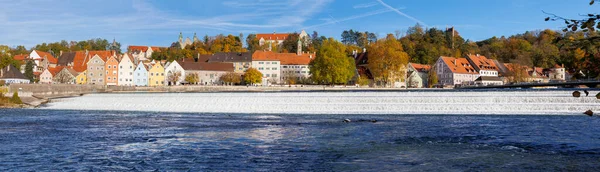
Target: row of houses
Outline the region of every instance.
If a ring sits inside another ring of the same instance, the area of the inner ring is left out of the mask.
[[[434,70],[438,82],[435,87],[449,87],[472,86],[477,85],[481,86],[494,85],[500,85],[518,82],[562,82],[570,78],[563,65],[556,65],[550,68],[532,67],[525,66],[513,63],[503,63],[478,54],[474,55],[470,54],[465,57],[452,57],[440,56],[433,66],[413,63],[408,63],[406,68],[399,72],[407,74],[391,79],[395,81],[390,85],[397,87],[422,88],[432,86],[428,83],[431,70]],[[372,80],[374,79],[368,68],[368,53],[364,49],[363,52],[353,52],[357,68],[357,72],[359,76],[367,77]]]
[[[191,84],[208,85],[224,84],[220,79],[222,75],[232,72],[243,76],[244,72],[250,68],[257,68],[263,75],[263,85],[275,84],[284,84],[291,79],[300,80],[309,78],[309,64],[316,54],[302,52],[301,45],[297,53],[276,53],[269,51],[257,51],[253,53],[219,53],[204,55],[199,54],[193,58],[170,61],[156,61],[149,58],[153,52],[160,51],[160,47],[144,46],[129,46],[129,52],[124,54],[118,54],[114,51],[87,51],[61,52],[57,58],[50,53],[34,50],[30,54],[18,55],[13,57],[18,60],[24,61],[19,73],[25,73],[26,61],[32,61],[34,65],[34,74],[41,84],[55,84],[59,83],[74,84],[81,84],[131,86],[157,86]],[[194,74],[198,77],[193,84],[186,81],[186,75]]]

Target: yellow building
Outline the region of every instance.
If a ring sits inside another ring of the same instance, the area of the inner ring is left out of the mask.
[[[149,81],[148,85],[151,86],[164,86],[165,82],[165,71],[163,66],[159,63],[155,63],[155,64],[151,66],[148,72],[149,73],[148,78],[149,76]]]
[[[82,71],[84,72],[80,72],[76,77],[76,84],[86,84],[87,80],[86,72],[88,71]]]

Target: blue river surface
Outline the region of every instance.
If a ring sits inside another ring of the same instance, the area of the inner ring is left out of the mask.
[[[471,171],[600,171],[600,118],[595,117],[568,115],[560,116],[538,115],[358,115],[330,114],[326,115],[278,114],[262,115],[258,114],[180,113],[108,111],[78,111],[30,109],[0,109],[0,171]],[[349,119],[353,122],[345,123],[343,119]]]

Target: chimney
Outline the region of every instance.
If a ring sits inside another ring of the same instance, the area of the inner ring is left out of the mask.
[[[366,48],[363,48],[363,53],[366,53]]]
[[[457,63],[457,60],[455,59],[454,58],[453,63],[456,67]]]
[[[60,53],[59,56],[62,56],[63,52],[62,50],[58,53]]]
[[[480,54],[476,54],[477,57],[480,57]]]
[[[309,55],[309,57],[311,60],[313,56],[311,55]]]

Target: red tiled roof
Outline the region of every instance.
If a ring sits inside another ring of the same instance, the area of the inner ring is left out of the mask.
[[[257,39],[265,38],[263,39],[267,40],[285,40],[290,33],[268,33],[264,34],[256,34]]]
[[[45,56],[50,58],[50,57],[54,58],[51,53],[35,50],[34,51],[42,58]]]
[[[446,57],[443,56],[441,57],[445,64],[448,66],[452,73],[471,74],[478,74],[478,73],[470,64],[466,58],[462,58]]]
[[[58,63],[58,59],[52,56],[47,56],[48,62],[51,64],[57,64]]]
[[[54,68],[50,67],[49,66],[48,70],[52,75],[53,76],[54,76],[61,71],[64,67],[65,66],[58,66]]]
[[[478,54],[476,55],[468,55],[468,58],[474,63],[475,67],[479,68],[479,70],[498,70],[498,68],[492,59],[489,59],[484,56]]]
[[[29,56],[29,54],[19,54],[21,55],[16,55],[12,58],[15,60],[22,61],[28,58]]]
[[[422,72],[426,72],[430,70],[431,68],[431,66],[430,65],[426,65],[414,63],[410,63],[411,66],[418,71]]]
[[[257,51],[252,55],[252,59],[255,60],[271,61],[275,61],[279,60],[281,65],[307,65],[315,58],[315,54],[304,54],[298,55],[295,53],[276,53],[269,51]]]
[[[147,48],[149,47],[155,52],[160,51],[160,48],[164,48],[162,47],[154,46],[140,46],[130,45],[132,46],[128,46],[128,50],[132,52],[139,51],[145,52],[149,49]]]

